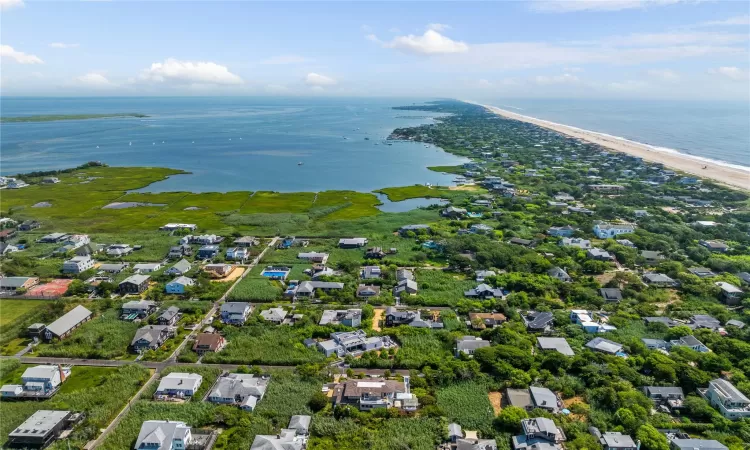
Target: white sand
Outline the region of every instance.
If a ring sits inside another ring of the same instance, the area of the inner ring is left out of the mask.
[[[709,179],[728,186],[745,190],[750,190],[750,168],[733,167],[715,161],[698,159],[689,155],[658,150],[648,145],[600,133],[585,130],[523,115],[486,105],[480,105],[492,112],[504,117],[534,124],[569,136],[600,145],[609,149],[642,158],[644,160],[663,164],[666,167]],[[750,154],[747,159],[750,163]]]

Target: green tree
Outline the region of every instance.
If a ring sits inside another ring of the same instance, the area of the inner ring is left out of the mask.
[[[513,432],[520,430],[520,426],[521,420],[528,418],[527,412],[522,408],[513,406],[509,406],[502,409],[501,413],[498,416],[495,421],[497,426],[506,431]]]
[[[645,450],[669,450],[669,444],[665,436],[661,433],[653,426],[649,424],[644,424],[637,431],[636,436]]]

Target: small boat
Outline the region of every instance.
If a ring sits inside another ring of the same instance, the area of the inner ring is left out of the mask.
[[[96,148],[99,149],[99,146],[97,144]]]
[[[194,141],[190,142],[193,144],[194,144]]]
[[[300,166],[304,164],[303,162],[298,162],[297,165]]]
[[[233,140],[231,139],[233,138],[229,138],[229,141]]]
[[[166,143],[164,142],[166,141],[162,141],[162,144]]]
[[[364,140],[369,140],[369,137],[365,137]]]
[[[244,139],[240,137],[239,139],[241,140]]]
[[[129,142],[129,146],[132,146],[132,142]]]

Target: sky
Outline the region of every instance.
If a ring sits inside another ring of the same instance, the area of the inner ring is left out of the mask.
[[[374,2],[114,1],[60,1],[0,0],[0,96],[121,96],[170,95],[389,96],[474,98],[603,98],[718,100],[750,100],[750,2],[726,0],[541,0],[481,2]]]

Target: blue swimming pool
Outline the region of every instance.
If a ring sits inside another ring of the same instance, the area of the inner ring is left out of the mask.
[[[283,278],[287,276],[289,272],[281,271],[263,271],[261,275],[265,277],[278,278]]]

